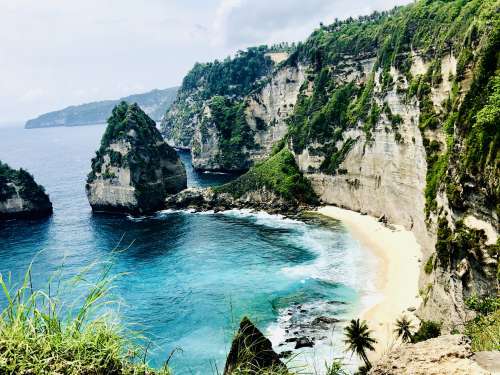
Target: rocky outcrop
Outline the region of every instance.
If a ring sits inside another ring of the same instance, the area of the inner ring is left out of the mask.
[[[306,67],[301,64],[296,67],[286,66],[275,71],[263,88],[249,95],[243,102],[243,115],[250,134],[251,141],[239,150],[242,156],[237,159],[231,157],[227,151],[220,147],[223,136],[219,130],[219,126],[210,109],[211,104],[207,103],[195,122],[191,146],[193,167],[200,170],[225,170],[236,171],[245,170],[257,162],[264,160],[271,154],[272,148],[275,144],[284,138],[288,130],[286,119],[292,112],[301,87],[305,80]],[[225,161],[230,158],[230,163]]]
[[[108,126],[102,139],[101,146],[92,162],[92,169],[87,179],[86,189],[89,202],[94,212],[110,212],[140,214],[148,213],[163,208],[164,199],[170,194],[174,194],[186,188],[187,182],[185,169],[175,150],[165,143],[156,127],[156,123],[142,111],[137,104],[130,105],[123,102],[114,109],[108,121]]]
[[[218,212],[233,209],[249,209],[270,212],[268,213],[293,215],[309,206],[300,205],[295,202],[290,202],[276,195],[275,193],[264,188],[246,193],[239,197],[234,197],[231,193],[224,192],[211,188],[201,189],[203,188],[189,188],[177,194],[167,197],[165,201],[165,208],[176,209],[192,209],[198,211],[211,211]]]
[[[225,364],[224,375],[238,374],[242,373],[249,374],[258,374],[273,370],[272,371],[277,374],[288,374],[287,368],[279,358],[278,354],[273,350],[271,342],[261,333],[249,319],[245,317],[240,324],[239,330],[234,338]]]
[[[168,198],[165,203],[166,207],[179,209],[190,208],[202,210],[212,210],[219,211],[234,208],[248,208],[278,213],[293,214],[305,208],[310,208],[317,203],[317,199],[308,181],[302,176],[295,162],[293,155],[287,148],[283,149],[265,161],[251,168],[248,172],[229,183],[218,187],[206,189],[189,189]]]
[[[380,359],[369,372],[370,375],[396,375],[400,374],[427,375],[461,374],[466,375],[486,375],[492,373],[482,367],[474,360],[470,345],[470,341],[464,336],[460,335],[447,335],[414,344],[405,344],[389,352]]]
[[[41,218],[51,215],[53,211],[52,204],[43,187],[37,184],[32,175],[23,169],[15,170],[0,161],[0,220],[11,219],[24,219]]]

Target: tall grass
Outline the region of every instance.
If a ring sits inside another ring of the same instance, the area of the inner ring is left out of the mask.
[[[83,374],[102,375],[106,374],[127,375],[171,375],[166,365],[159,371],[151,370],[146,363],[146,351],[131,340],[123,327],[113,319],[109,313],[101,313],[111,301],[107,296],[116,277],[110,275],[111,264],[104,264],[102,272],[79,303],[78,307],[68,310],[59,298],[60,279],[56,284],[56,295],[51,295],[52,283],[49,282],[48,290],[34,290],[31,281],[31,265],[26,273],[21,286],[13,288],[10,277],[6,280],[0,274],[0,286],[3,292],[3,298],[0,297],[0,304],[6,305],[0,316],[0,374]],[[78,287],[87,279],[85,270],[73,279],[73,287]]]

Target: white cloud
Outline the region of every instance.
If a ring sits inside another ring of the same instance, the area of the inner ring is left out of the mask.
[[[408,0],[260,0],[71,0],[0,0],[0,111],[3,119],[24,119],[69,105],[96,100],[115,98],[131,94],[135,91],[169,87],[180,83],[183,77],[196,61],[208,61],[225,56],[247,46],[282,41],[302,40],[322,21],[328,22],[335,18],[368,13],[375,9],[386,9]]]

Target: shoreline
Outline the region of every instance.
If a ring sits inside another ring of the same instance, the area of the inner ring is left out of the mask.
[[[353,237],[366,250],[374,254],[378,261],[375,284],[378,292],[381,296],[380,300],[365,309],[361,314],[360,319],[367,321],[369,329],[373,331],[372,336],[378,341],[375,347],[375,352],[368,353],[370,360],[377,360],[398,342],[393,334],[395,321],[403,315],[413,320],[415,326],[418,321],[413,312],[408,311],[408,309],[418,308],[421,302],[418,285],[422,255],[420,246],[417,242],[412,232],[399,225],[386,226],[373,217],[333,206],[322,206],[316,212],[325,216],[341,221]]]

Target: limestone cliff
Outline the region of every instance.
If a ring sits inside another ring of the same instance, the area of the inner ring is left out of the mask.
[[[52,214],[52,204],[43,187],[37,184],[34,180],[33,176],[23,169],[15,170],[0,161],[0,220],[5,219],[26,219],[46,217]]]
[[[175,151],[163,141],[154,121],[147,116],[136,104],[130,105],[123,102],[114,109],[108,121],[108,125],[101,141],[101,145],[92,161],[92,169],[88,176],[86,187],[87,195],[94,212],[118,212],[136,214],[148,213],[162,208],[164,201],[168,194],[176,193],[186,187],[186,173],[183,165]]]
[[[280,64],[289,54],[285,52],[274,52],[267,47],[262,46],[239,53],[235,58],[209,64],[197,64],[185,79],[176,101],[162,121],[162,131],[168,143],[174,147],[191,149],[193,166],[201,170],[224,170],[233,171],[246,170],[257,161],[265,159],[270,153],[274,143],[282,139],[287,131],[286,118],[291,113],[301,86],[305,80],[305,67],[301,65],[294,67],[289,66],[282,68]],[[245,77],[240,75],[245,71]]]
[[[420,293],[424,303],[418,312],[422,318],[443,321],[445,330],[459,329],[471,313],[465,307],[464,301],[474,295],[490,295],[498,293],[499,261],[498,241],[500,206],[500,111],[499,45],[500,35],[498,0],[445,1],[441,0],[424,0],[393,10],[322,26],[295,49],[256,86],[246,94],[235,99],[229,96],[217,97],[201,102],[191,97],[191,104],[199,104],[198,117],[191,117],[191,133],[185,132],[186,146],[192,147],[193,163],[200,169],[232,169],[245,168],[271,154],[272,144],[281,147],[285,144],[293,153],[299,168],[323,203],[333,204],[379,216],[384,215],[390,221],[413,230],[424,252]]]

